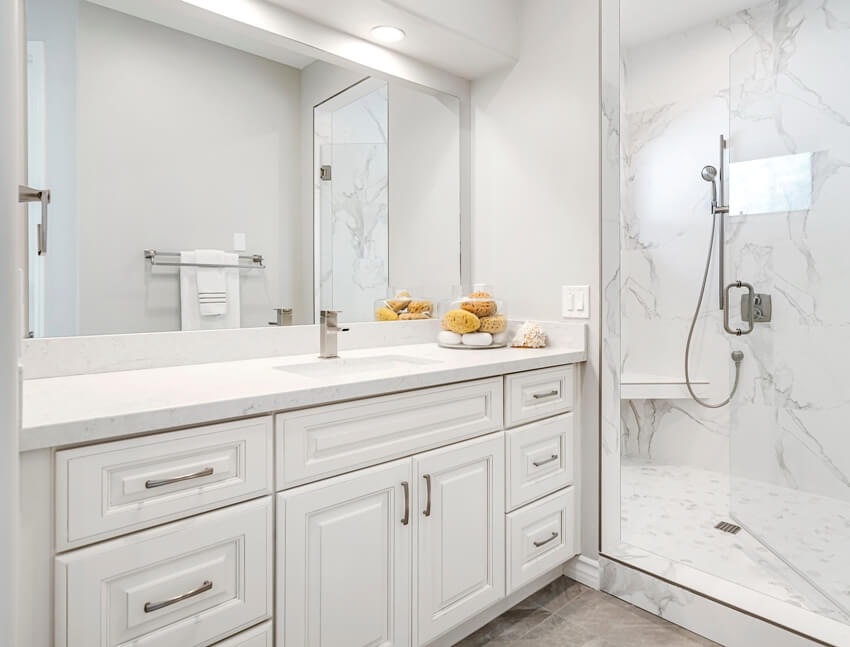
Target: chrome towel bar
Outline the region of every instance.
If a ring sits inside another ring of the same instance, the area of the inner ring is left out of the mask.
[[[147,249],[143,251],[145,259],[149,260],[152,266],[200,267],[214,267],[248,269],[265,269],[264,261],[264,257],[259,254],[238,256],[240,263],[238,265],[220,264],[186,263],[178,260],[170,261],[160,260],[159,257],[175,257],[179,260],[180,252],[159,251],[152,249]],[[248,261],[247,264],[240,262],[242,261]]]

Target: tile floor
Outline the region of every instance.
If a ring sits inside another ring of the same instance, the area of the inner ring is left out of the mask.
[[[487,645],[491,647],[687,647],[707,646],[716,644],[607,594],[593,590],[565,577],[561,577],[540,591],[534,594],[459,643],[454,647],[477,647]]]

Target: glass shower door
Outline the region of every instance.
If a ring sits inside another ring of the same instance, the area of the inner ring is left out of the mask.
[[[740,389],[731,409],[731,510],[734,519],[786,563],[845,611],[850,611],[850,383],[850,292],[847,285],[850,269],[850,84],[835,74],[850,57],[850,31],[812,6],[773,2],[752,11],[769,12],[770,31],[757,34],[735,51],[730,60],[729,212],[727,223],[727,280],[739,279],[754,284],[756,292],[771,295],[771,322],[755,324],[754,333],[737,339],[733,344],[745,352]],[[741,320],[740,293],[733,292],[730,319]]]

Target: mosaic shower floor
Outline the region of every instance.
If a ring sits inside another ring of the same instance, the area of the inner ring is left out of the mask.
[[[850,622],[850,618],[745,530],[731,535],[713,527],[720,521],[734,522],[729,513],[730,490],[729,475],[692,467],[674,465],[624,464],[621,471],[622,529],[623,541],[658,555],[729,580],[775,598],[844,622]]]

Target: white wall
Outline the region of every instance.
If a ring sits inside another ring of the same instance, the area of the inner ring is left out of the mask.
[[[472,232],[474,280],[494,284],[513,317],[558,320],[561,312],[560,289],[562,285],[590,285],[592,317],[589,321],[588,360],[582,382],[582,551],[593,556],[598,549],[598,402],[600,270],[599,235],[599,153],[600,131],[598,45],[599,22],[597,1],[526,0],[522,5],[519,61],[512,69],[472,83],[473,150],[473,203]]]
[[[295,69],[82,1],[79,8],[78,53],[79,335],[176,330],[180,328],[178,272],[175,268],[150,270],[143,259],[142,249],[178,250],[202,248],[232,249],[234,232],[247,234],[247,252],[264,254],[268,270],[241,272],[242,326],[266,325],[272,318],[272,307],[290,304],[303,279],[292,261],[297,248],[299,128],[299,72]]]
[[[24,125],[25,85],[23,76],[25,43],[23,31],[23,0],[0,3],[0,97],[0,175],[0,525],[0,645],[17,645],[17,627],[18,595],[16,589],[18,562],[19,472],[18,439],[20,429],[18,384],[21,330],[20,326],[21,292],[18,270],[23,267],[23,225],[26,211],[17,203],[18,184],[25,180]]]

